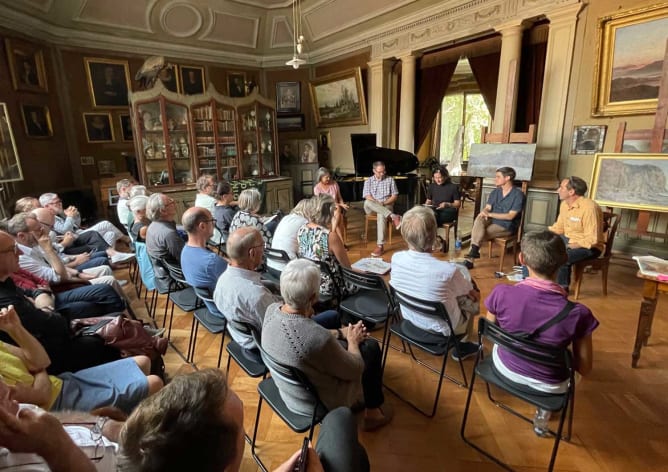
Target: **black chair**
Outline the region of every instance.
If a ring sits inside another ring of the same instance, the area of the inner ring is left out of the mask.
[[[287,264],[290,260],[288,253],[283,250],[266,247],[264,251],[265,260],[266,262],[271,261],[277,262],[283,264]],[[277,285],[280,285],[280,279],[281,271],[270,267],[267,263],[265,272],[263,274],[263,278],[269,280]]]
[[[205,306],[194,311],[193,314],[193,320],[187,358],[191,364],[196,365],[194,361],[198,330],[200,323],[206,330],[215,335],[222,333],[218,359],[217,368],[220,368],[222,358],[222,354],[225,338],[225,333],[227,322],[224,317],[213,315],[206,305],[207,303],[215,305],[211,295],[207,288],[193,287],[195,294],[198,298]]]
[[[380,275],[358,272],[341,266],[342,279],[349,284],[358,288],[358,292],[342,299],[339,305],[340,311],[363,321],[369,330],[378,325],[383,324],[384,326],[382,339],[378,340],[384,349],[388,330],[390,324],[396,314],[396,309],[393,298],[384,280]]]
[[[258,391],[260,395],[251,445],[251,454],[258,465],[264,472],[268,471],[255,451],[261,407],[263,400],[267,402],[271,408],[294,432],[299,433],[309,432],[308,437],[312,440],[315,427],[326,415],[328,411],[319,398],[317,391],[305,375],[298,369],[281,364],[264,351],[258,343],[263,361],[271,373],[271,377],[263,379],[258,386]],[[275,378],[304,390],[306,396],[310,396],[313,401],[313,411],[311,415],[303,415],[292,412],[281,398]]]
[[[559,348],[520,338],[508,333],[484,318],[479,318],[478,331],[480,347],[476,360],[469,389],[460,432],[462,439],[469,445],[505,469],[513,471],[511,467],[466,438],[465,431],[476,376],[480,376],[486,382],[488,397],[497,406],[530,423],[534,420],[521,414],[507,405],[496,400],[491,396],[490,383],[510,394],[536,407],[553,412],[561,411],[557,431],[547,430],[555,439],[549,464],[548,471],[552,471],[558,450],[568,409],[570,408],[568,434],[562,439],[570,440],[572,424],[574,400],[574,373],[570,351],[565,348]],[[483,348],[484,338],[523,359],[543,366],[560,369],[565,369],[568,373],[568,390],[563,393],[545,393],[511,381],[498,372],[494,366],[492,355],[484,359]]]
[[[320,269],[321,273],[329,277],[332,281],[332,293],[328,294],[319,293],[319,298],[314,307],[315,311],[318,312],[324,311],[328,309],[337,309],[341,300],[341,288],[338,283],[336,278],[329,265],[325,262],[303,257],[299,257],[308,260],[317,265]]]
[[[450,376],[445,373],[449,350],[454,347],[460,358],[462,357],[459,346],[459,341],[464,335],[456,335],[442,336],[431,333],[427,333],[406,320],[401,320],[390,327],[386,342],[389,347],[392,334],[398,337],[407,344],[410,355],[417,363],[440,375],[431,414],[427,412],[408,400],[403,398],[396,392],[386,385],[388,389],[412,407],[426,416],[433,417],[436,412],[443,380],[445,378],[462,387],[467,387],[467,378],[462,363],[458,362],[461,372],[463,382]],[[394,299],[394,303],[402,308],[407,308],[423,316],[443,320],[447,323],[450,333],[454,333],[453,327],[445,306],[439,301],[426,301],[401,292],[391,287],[390,289]],[[431,355],[443,358],[440,370],[415,357],[412,345]],[[383,371],[387,360],[388,349],[384,346]],[[423,341],[420,337],[421,332],[430,337],[429,342]]]
[[[244,349],[232,338],[225,347],[229,355],[226,368],[226,375],[228,377],[232,358],[246,374],[253,378],[261,377],[265,378],[268,372],[267,368],[261,358],[254,358],[246,354]],[[260,346],[260,334],[253,326],[248,323],[229,320],[227,325],[227,329],[231,337],[233,332],[240,333],[247,336],[252,336],[257,346]]]

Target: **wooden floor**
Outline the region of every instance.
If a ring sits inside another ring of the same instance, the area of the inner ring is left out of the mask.
[[[623,471],[668,470],[668,373],[667,298],[660,299],[649,346],[643,349],[638,369],[631,369],[630,364],[640,302],[641,283],[635,276],[636,268],[628,259],[614,258],[610,273],[608,297],[601,296],[600,274],[586,274],[579,301],[589,306],[602,324],[594,334],[594,370],[577,388],[572,443],[562,442],[555,469],[559,471]],[[460,439],[459,432],[467,391],[445,380],[436,417],[429,419],[414,411],[390,392],[386,392],[386,400],[394,405],[396,414],[392,424],[374,433],[361,433],[361,440],[368,452],[373,471],[495,471],[501,469],[470,448]],[[553,441],[536,437],[529,425],[493,406],[487,399],[483,384],[476,384],[468,432],[471,437],[517,469],[523,471],[545,470]],[[433,399],[438,376],[411,361],[408,355],[391,350],[385,373],[384,382],[427,407]],[[264,404],[259,429],[259,454],[271,469],[286,460],[301,445],[301,436],[294,433]],[[233,364],[228,381],[244,402],[246,430],[251,434],[257,406],[257,381],[249,378]],[[372,234],[370,244],[364,245],[360,239],[363,218],[359,210],[353,208],[349,220],[349,254],[352,260],[368,256],[374,246]],[[197,345],[196,363],[198,367],[215,367],[221,338],[200,330]],[[485,251],[472,272],[485,298],[498,281],[493,275],[498,266],[498,258],[488,259]],[[191,314],[177,313],[172,338],[176,347],[185,353],[190,332]],[[171,347],[164,359],[170,376],[193,370]],[[398,231],[384,258],[389,261],[392,252],[405,249]],[[147,312],[140,301],[129,283],[126,289],[138,314]],[[247,445],[242,471],[259,471],[251,457]],[[459,373],[455,362],[449,361],[447,370],[455,376]],[[467,374],[472,370],[473,361],[464,361]],[[440,258],[457,257],[451,244],[451,253]],[[505,266],[512,265],[510,252]],[[529,414],[530,408],[518,406]],[[222,367],[228,358],[224,352]]]

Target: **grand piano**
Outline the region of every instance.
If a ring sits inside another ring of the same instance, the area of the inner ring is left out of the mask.
[[[372,166],[375,161],[383,161],[386,169],[386,175],[393,177],[397,185],[400,197],[395,205],[395,211],[402,214],[416,204],[416,196],[419,179],[417,175],[410,173],[418,167],[419,162],[416,156],[410,152],[396,149],[384,148],[376,146],[376,135],[372,133],[366,134],[351,134],[351,141],[355,174],[341,176],[337,174],[336,179],[341,191],[342,198],[346,201],[361,201],[364,181],[373,174]]]

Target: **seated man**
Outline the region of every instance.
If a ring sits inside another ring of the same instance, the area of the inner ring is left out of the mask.
[[[147,215],[151,222],[146,233],[146,248],[149,255],[154,261],[165,260],[170,264],[179,265],[184,245],[184,241],[177,232],[175,220],[176,214],[176,203],[173,199],[162,193],[155,193],[150,196],[146,208]],[[161,291],[166,291],[170,280],[169,275],[159,267],[154,266],[156,279]]]
[[[90,411],[100,407],[109,406],[116,407],[129,414],[143,398],[158,391],[164,385],[159,377],[148,374],[150,370],[150,359],[145,356],[136,356],[93,367],[74,373],[65,372],[55,376],[49,376],[46,371],[50,363],[49,357],[40,343],[23,327],[13,306],[0,309],[0,330],[10,336],[17,345],[11,345],[0,342],[0,377],[4,383],[13,388],[13,399],[21,403],[30,403],[47,410],[71,410]]]
[[[433,173],[433,179],[428,188],[426,205],[431,206],[436,216],[437,225],[439,226],[457,219],[458,213],[461,203],[458,186],[451,182],[450,176],[446,167],[440,165]]]
[[[597,258],[605,248],[605,242],[603,234],[603,218],[601,209],[597,203],[584,196],[587,191],[587,183],[582,179],[575,176],[562,180],[557,192],[561,201],[559,215],[556,222],[547,229],[562,236],[567,249],[568,261],[558,269],[557,283],[568,292],[570,283],[571,266],[576,262],[588,259]]]
[[[186,281],[193,287],[208,289],[209,294],[213,294],[219,277],[227,267],[227,262],[207,247],[207,241],[212,237],[215,221],[208,210],[195,206],[183,213],[182,222],[184,229],[188,234],[188,240],[181,253],[181,267]],[[206,303],[207,307],[212,314],[223,317],[214,304]]]
[[[366,214],[377,213],[377,248],[372,252],[372,256],[378,257],[382,256],[384,251],[383,247],[385,238],[386,225],[386,221],[389,217],[398,230],[401,225],[401,217],[392,211],[394,202],[395,202],[399,193],[394,179],[385,175],[385,166],[383,162],[377,161],[373,163],[373,175],[365,181],[363,189],[364,207]]]
[[[471,232],[471,248],[467,258],[480,258],[479,248],[484,242],[497,237],[509,236],[516,233],[519,225],[524,204],[524,193],[512,184],[516,174],[514,169],[510,167],[502,167],[496,170],[495,179],[496,188],[490,193],[487,203],[484,208],[475,219]]]
[[[553,326],[541,331],[541,327],[556,317],[564,308],[567,302],[567,294],[555,281],[557,272],[567,259],[566,247],[559,236],[548,231],[526,233],[522,239],[520,262],[528,268],[530,277],[514,285],[496,285],[484,303],[488,310],[487,318],[509,333],[538,333],[533,341],[566,349],[572,342],[573,366],[582,375],[587,375],[591,370],[593,361],[592,334],[599,324],[589,309],[576,302],[566,317]],[[494,345],[493,362],[499,373],[514,382],[526,385],[536,390],[551,393],[565,392],[568,386],[567,374],[563,370],[535,365]],[[545,436],[549,412],[538,409],[534,421],[534,430],[538,436]]]
[[[261,233],[253,227],[242,227],[232,233],[227,241],[227,250],[230,261],[228,267],[219,278],[213,296],[217,308],[228,320],[248,323],[260,331],[268,306],[281,301],[280,296],[273,294],[260,280],[261,274],[255,270],[262,263],[264,243]],[[244,349],[250,358],[258,358],[259,353],[251,336],[241,333],[237,330],[231,329],[230,333],[233,339]],[[334,309],[315,316],[314,319],[322,325],[332,329],[337,329],[340,325],[338,314]]]
[[[425,300],[442,302],[448,312],[455,334],[470,333],[475,317],[479,311],[480,293],[472,283],[470,274],[464,266],[439,260],[431,254],[436,240],[437,224],[433,213],[430,209],[420,206],[416,206],[407,212],[403,217],[401,230],[402,236],[408,245],[408,251],[401,251],[394,254],[391,261],[391,275],[390,284],[397,290]],[[414,331],[415,337],[426,341],[439,342],[443,337],[451,334],[446,321],[427,318],[401,306],[402,318],[422,330],[435,333],[432,337],[419,330]],[[478,349],[478,343],[460,342],[461,357],[465,359],[476,354]],[[461,360],[453,349],[452,357],[456,360]],[[411,329],[408,324],[406,330]]]
[[[109,246],[113,248],[118,239],[129,244],[130,240],[121,231],[108,221],[102,221],[87,229],[80,229],[81,217],[78,210],[75,206],[70,206],[66,209],[63,209],[62,200],[54,193],[44,193],[39,198],[41,206],[50,210],[55,215],[55,220],[54,231],[62,235],[71,232],[78,234],[93,231],[98,232]]]

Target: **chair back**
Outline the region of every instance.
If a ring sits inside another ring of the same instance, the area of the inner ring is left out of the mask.
[[[146,245],[144,242],[135,242],[135,250],[136,258],[139,269],[142,282],[147,289],[147,290],[151,291],[156,289],[155,276],[152,263],[147,252]]]
[[[167,271],[170,278],[176,282],[185,286],[190,286],[186,280],[180,265],[170,262],[163,258],[159,260],[161,264]]]
[[[341,288],[336,278],[329,265],[324,261],[320,261],[301,256],[299,257],[302,259],[308,260],[317,265],[320,269],[321,273],[327,275],[331,279],[332,283],[332,290],[331,297],[338,302],[341,296]]]
[[[384,280],[380,275],[360,272],[347,268],[341,266],[340,270],[344,281],[351,285],[363,290],[374,290],[382,292],[385,295],[388,302],[388,311],[392,311],[395,307],[394,300],[387,285]]]
[[[208,302],[214,304],[213,296],[210,292],[208,288],[204,287],[192,287],[195,292],[196,296],[204,302]]]
[[[290,259],[286,251],[279,249],[269,247],[265,247],[264,252],[266,259],[284,263],[286,264],[290,262]]]
[[[447,310],[442,302],[438,301],[429,301],[420,299],[402,292],[390,286],[390,288],[395,305],[403,309],[408,309],[423,316],[441,320],[445,320],[448,326],[450,333],[455,333]]]
[[[620,220],[619,215],[615,213],[607,212],[603,213],[604,224],[607,228],[605,249],[602,255],[602,259],[610,259],[615,237]]]

